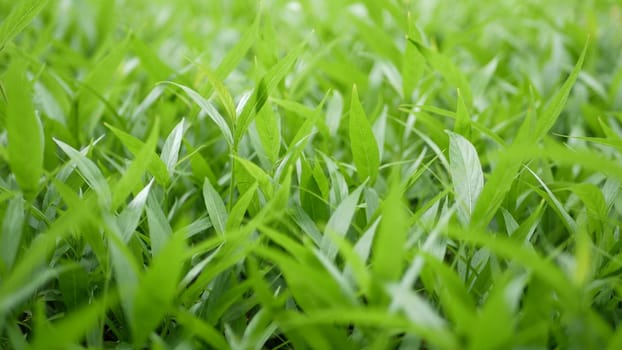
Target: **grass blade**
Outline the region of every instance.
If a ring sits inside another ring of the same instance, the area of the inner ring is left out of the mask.
[[[134,160],[123,174],[121,178],[114,188],[113,193],[112,208],[115,209],[125,201],[127,196],[135,190],[137,186],[142,185],[142,177],[151,162],[151,158],[155,150],[157,142],[157,137],[159,133],[159,124],[157,120],[148,138],[148,139],[137,154]]]
[[[12,172],[21,188],[28,197],[32,197],[37,191],[43,170],[44,150],[44,137],[43,126],[35,114],[30,89],[31,85],[26,76],[26,66],[20,63],[15,63],[10,66],[5,78],[7,103],[6,114],[6,126],[8,134],[8,146],[7,151]]]
[[[565,105],[572,88],[574,85],[578,77],[584,62],[588,47],[588,44],[586,43],[576,64],[569,76],[543,110],[536,122],[534,133],[529,136],[530,137],[529,141],[536,141],[544,137],[553,126],[561,113]]]
[[[224,118],[218,111],[207,99],[202,96],[196,91],[191,88],[184,85],[173,82],[165,82],[165,84],[173,85],[180,88],[196,103],[217,126],[220,130],[229,145],[233,145],[233,138],[230,126]]]
[[[154,149],[149,156],[150,159],[146,169],[153,175],[159,184],[166,186],[170,181],[170,177],[165,164],[157,155]],[[137,138],[108,124],[106,125],[131,153],[138,159],[138,154],[145,148],[145,144]],[[149,137],[157,137],[159,134],[158,122],[152,127],[152,132],[156,134]]]
[[[211,184],[208,179],[205,179],[203,186],[203,196],[206,208],[209,216],[215,229],[218,234],[222,234],[226,231],[227,213],[226,208],[224,203],[220,195]]]
[[[404,263],[404,248],[406,243],[408,228],[408,218],[402,200],[402,193],[399,186],[396,182],[391,189],[388,198],[384,201],[382,211],[382,217],[378,231],[375,235],[372,254],[372,265],[375,276],[382,281],[395,281],[399,279],[402,274]]]
[[[162,149],[161,156],[162,161],[164,162],[168,170],[170,176],[172,176],[176,165],[179,158],[179,152],[181,147],[183,135],[186,128],[186,124],[183,118],[175,127],[171,132],[165,141]]]
[[[20,249],[20,243],[24,231],[23,227],[25,219],[24,205],[24,201],[22,197],[18,195],[13,198],[9,203],[5,213],[1,228],[0,237],[0,254],[5,269],[10,270]]]
[[[349,131],[351,147],[354,163],[357,169],[360,181],[364,181],[369,178],[372,184],[377,177],[380,164],[380,157],[377,142],[372,130],[371,125],[366,115],[360,102],[356,86],[354,86],[352,90],[350,113]]]
[[[151,248],[152,256],[156,257],[166,245],[169,239],[172,235],[173,231],[167,219],[163,210],[154,195],[150,195],[147,200],[146,209],[147,218],[149,226],[149,231],[151,242]]]
[[[106,180],[101,172],[95,164],[95,163],[70,146],[59,140],[54,140],[56,144],[68,155],[72,162],[76,164],[82,175],[88,184],[97,194],[102,204],[106,207],[110,207],[112,197],[110,189]]]
[[[260,80],[256,86],[252,96],[247,102],[239,116],[236,126],[234,138],[235,144],[239,143],[242,137],[246,132],[255,115],[263,108],[268,98],[276,87],[284,78],[302,54],[307,42],[305,41],[293,49],[284,57],[275,64]]]
[[[173,299],[177,293],[177,286],[180,279],[183,266],[186,246],[184,240],[184,234],[178,233],[171,237],[158,256],[154,258],[152,264],[145,274],[141,278],[139,287],[136,293],[132,317],[132,333],[134,337],[133,342],[137,348],[141,347],[147,339],[149,335],[157,326],[161,321],[162,317],[170,311]]]
[[[48,1],[46,0],[19,0],[14,5],[6,18],[4,18],[0,27],[0,53],[4,48],[10,42],[23,30],[27,27],[30,23],[45,6]]]
[[[356,210],[360,195],[363,189],[363,185],[361,185],[341,202],[331,217],[326,225],[325,234],[322,239],[321,245],[322,251],[331,260],[335,259],[338,249],[332,242],[328,233],[343,237],[346,235],[351,223]]]

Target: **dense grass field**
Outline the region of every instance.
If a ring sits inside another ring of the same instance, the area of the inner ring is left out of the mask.
[[[591,349],[622,350],[622,239],[622,3],[612,0],[561,1],[255,0],[0,0],[0,349]]]

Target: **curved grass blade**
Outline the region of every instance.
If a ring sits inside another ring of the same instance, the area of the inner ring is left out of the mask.
[[[56,139],[54,139],[57,145],[68,155],[72,162],[74,162],[80,171],[80,172],[88,184],[97,194],[102,204],[106,207],[110,207],[112,199],[112,195],[107,182],[103,175],[94,162],[89,159],[78,151],[61,141]]]
[[[3,19],[2,23],[0,26],[0,53],[4,49],[6,45],[14,39],[20,32],[26,28],[29,24],[45,6],[49,0],[21,0],[16,3],[7,17]]]
[[[187,86],[177,83],[170,81],[162,82],[162,84],[167,84],[172,85],[178,87],[184,91],[206,114],[218,127],[225,138],[225,140],[230,146],[233,145],[233,136],[230,125],[227,122],[217,109],[209,102],[209,100],[200,95],[198,92]]]

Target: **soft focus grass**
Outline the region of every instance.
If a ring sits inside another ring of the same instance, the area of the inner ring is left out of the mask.
[[[0,349],[24,349],[622,349],[622,279],[621,221],[622,143],[622,7],[617,1],[385,1],[309,0],[293,1],[1,0],[0,11]]]

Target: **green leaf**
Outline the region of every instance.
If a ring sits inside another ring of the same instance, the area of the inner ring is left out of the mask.
[[[485,247],[499,256],[505,257],[514,261],[529,269],[551,287],[555,292],[559,294],[560,302],[566,302],[572,304],[576,301],[577,295],[577,289],[573,285],[565,274],[553,263],[548,259],[542,257],[530,247],[518,246],[513,242],[511,238],[506,238],[499,236],[494,236],[475,229],[465,230],[458,227],[450,227],[448,231],[449,237],[480,246]]]
[[[372,277],[365,263],[365,259],[359,255],[345,237],[338,236],[338,235],[327,233],[335,245],[337,245],[340,255],[342,256],[346,266],[343,271],[344,278],[349,279],[353,276],[360,291],[366,294],[370,288]]]
[[[181,146],[183,137],[186,127],[185,119],[182,119],[174,128],[166,139],[164,144],[162,148],[161,157],[167,168],[170,176],[172,176],[176,165],[179,158],[179,153]]]
[[[564,83],[558,90],[540,114],[536,122],[534,133],[529,135],[529,141],[533,142],[538,140],[545,136],[554,125],[566,104],[569,95],[578,77],[582,67],[588,47],[586,42],[578,61],[567,79]]]
[[[510,189],[520,167],[522,159],[526,156],[516,147],[512,147],[502,152],[499,156],[499,161],[492,172],[488,177],[486,183],[482,189],[478,200],[471,214],[471,222],[474,226],[482,228],[486,226],[495,214],[500,206],[507,193]]]
[[[118,291],[120,298],[121,305],[126,316],[131,321],[134,314],[134,306],[136,293],[139,283],[139,278],[141,269],[129,248],[122,239],[121,234],[115,235],[115,232],[110,232],[108,237],[110,261],[115,280],[118,286]]]
[[[22,239],[24,220],[25,222],[24,202],[23,198],[18,195],[13,198],[9,203],[5,213],[1,228],[0,237],[0,255],[5,269],[10,270],[20,249],[20,243]]]
[[[89,305],[79,310],[72,313],[58,321],[51,324],[46,323],[46,326],[39,329],[30,345],[27,349],[33,349],[33,350],[45,348],[52,349],[70,348],[82,339],[100,321],[102,313],[109,307],[113,306],[116,302],[113,296],[107,296],[95,301]]]
[[[463,223],[468,223],[470,219],[480,194],[484,185],[484,178],[478,155],[472,144],[466,139],[460,135],[452,132],[447,131],[450,139],[449,154],[449,170],[452,180],[457,203],[458,203],[458,212]]]
[[[377,142],[374,135],[369,121],[359,100],[358,94],[356,86],[354,86],[352,92],[350,111],[349,133],[352,153],[354,162],[359,175],[359,179],[363,181],[370,178],[372,184],[377,177],[380,164],[379,152]]]
[[[236,111],[235,104],[231,95],[220,78],[206,66],[199,64],[197,65],[201,71],[207,78],[215,90],[216,94],[228,115],[230,124],[232,125],[235,123],[236,115]]]
[[[237,42],[235,46],[226,54],[214,72],[215,75],[218,79],[223,80],[237,67],[254,43],[256,39],[256,34],[257,34],[261,16],[259,10],[255,19],[248,29]]]
[[[409,42],[415,46],[433,68],[440,73],[445,80],[454,87],[459,89],[466,105],[468,107],[472,106],[473,100],[471,89],[467,79],[460,69],[451,61],[451,59],[444,54],[426,47],[409,37]]]
[[[170,181],[170,177],[165,164],[157,155],[153,149],[149,156],[149,162],[147,168],[150,173],[154,176],[159,184],[166,186]],[[145,148],[145,144],[140,140],[134,136],[107,124],[106,125],[132,154],[137,158],[139,153]],[[155,133],[155,136],[151,135],[150,138],[159,136],[159,127],[155,127],[160,124],[156,122],[152,129],[152,133]]]
[[[255,120],[257,131],[261,141],[261,143],[267,155],[271,162],[275,163],[278,158],[280,148],[281,136],[279,122],[271,106],[269,104],[259,112]]]
[[[495,283],[493,288],[488,297],[484,306],[480,312],[471,332],[472,341],[470,343],[470,349],[495,349],[504,348],[510,345],[515,335],[516,312],[525,286],[526,280],[525,275],[510,279],[507,274],[504,276],[500,276]]]
[[[174,232],[173,231],[160,205],[154,195],[150,195],[147,200],[146,211],[149,228],[149,233],[151,241],[151,250],[154,257],[158,255]]]
[[[195,148],[187,142],[185,142],[185,146],[188,152],[190,159],[190,163],[192,170],[193,175],[196,182],[201,183],[204,178],[208,178],[211,182],[217,182],[216,177],[207,161],[203,157],[201,153],[199,148]]]
[[[372,266],[375,276],[383,281],[395,281],[399,279],[402,274],[404,263],[404,247],[406,243],[408,228],[408,217],[402,199],[402,193],[399,185],[396,182],[391,189],[388,198],[384,201],[382,211],[382,217],[378,231],[375,236],[372,253]]]
[[[233,145],[233,138],[231,130],[229,125],[227,122],[213,105],[209,102],[210,101],[199,94],[199,93],[191,88],[181,84],[168,81],[170,82],[164,82],[164,84],[168,84],[176,86],[180,88],[197,104],[216,125],[218,127],[225,138],[225,140],[229,145]]]
[[[609,350],[616,350],[622,347],[622,327],[618,327],[615,332],[613,336],[609,339],[608,344],[606,349]]]
[[[251,177],[256,180],[261,189],[268,198],[272,197],[274,193],[274,190],[270,176],[264,172],[261,168],[254,163],[246,159],[239,157],[234,157],[235,161],[242,165]]]
[[[456,341],[448,329],[446,320],[442,318],[430,303],[421,296],[409,288],[407,289],[400,285],[396,284],[392,284],[387,287],[388,293],[390,295],[394,309],[402,311],[406,316],[410,322],[424,329],[436,338],[443,336],[448,343],[456,343]]]
[[[21,189],[28,196],[36,195],[43,170],[44,148],[44,136],[43,127],[35,112],[32,101],[31,83],[26,76],[26,68],[24,64],[18,61],[10,65],[5,80],[7,105],[6,112],[6,126],[8,134],[8,143],[7,152],[11,169]]]
[[[67,265],[75,264],[75,267],[67,271],[58,278],[59,289],[62,294],[65,305],[67,309],[74,312],[88,300],[89,276],[83,267],[73,263],[68,263]]]
[[[34,274],[30,275],[24,283],[17,286],[15,285],[6,284],[0,293],[0,320],[3,320],[6,315],[21,303],[28,299],[38,290],[55,279],[70,268],[64,266],[57,268],[49,268],[37,269]]]
[[[10,12],[6,18],[4,18],[0,27],[0,53],[4,48],[10,42],[26,27],[30,24],[30,23],[45,6],[48,1],[46,0],[18,0],[13,5]]]
[[[152,47],[139,37],[135,35],[131,37],[131,44],[133,53],[135,53],[140,60],[142,65],[146,71],[148,71],[152,78],[156,81],[166,80],[176,72],[172,69],[168,64],[161,60],[154,47]]]
[[[575,221],[566,210],[562,204],[540,177],[535,173],[530,168],[526,167],[531,174],[541,186],[545,192],[540,195],[550,203],[550,207],[557,213],[562,222],[566,227],[571,234],[576,234],[578,231],[578,227]]]
[[[301,55],[303,54],[303,50],[307,44],[306,40],[293,49],[284,57],[277,62],[260,80],[256,86],[252,96],[246,103],[237,120],[234,139],[236,144],[238,144],[246,132],[254,117],[262,108],[271,94],[278,84],[282,81]]]
[[[425,263],[436,278],[436,292],[439,296],[439,302],[443,310],[447,315],[449,319],[453,321],[458,332],[463,334],[467,334],[472,331],[474,319],[477,314],[474,302],[466,287],[456,271],[449,265],[433,256],[428,254],[420,255],[425,259]]]
[[[54,139],[57,145],[68,155],[71,160],[78,168],[81,174],[89,185],[97,194],[102,204],[107,207],[110,207],[112,197],[110,189],[106,180],[101,172],[95,164],[95,163],[86,157],[81,153],[70,146],[59,140]]]
[[[354,25],[358,27],[359,34],[361,38],[377,55],[387,57],[394,65],[398,65],[401,61],[400,59],[401,54],[395,45],[392,37],[381,27],[375,24],[370,24],[366,21],[360,19],[355,16],[352,16],[352,21]]]
[[[109,50],[103,58],[99,59],[89,71],[83,82],[79,82],[78,99],[78,107],[77,116],[74,120],[76,129],[80,132],[84,129],[78,127],[85,124],[86,135],[91,135],[91,133],[98,125],[103,115],[103,106],[108,103],[106,97],[115,79],[115,74],[119,69],[128,51],[130,41],[129,36],[122,41],[118,43]],[[83,133],[78,136],[85,136]]]
[[[245,214],[251,202],[255,196],[258,187],[258,183],[254,183],[244,194],[237,199],[236,203],[231,210],[226,223],[226,230],[237,230],[242,223]]]
[[[607,217],[608,209],[606,201],[602,191],[597,186],[586,183],[579,183],[581,184],[576,184],[571,187],[572,192],[578,196],[585,205],[589,217],[594,221],[603,223],[607,222]]]
[[[200,318],[188,311],[179,310],[176,315],[176,318],[179,323],[189,330],[199,338],[216,349],[221,349],[226,350],[231,348],[223,336],[221,332],[217,330]]]
[[[222,234],[226,231],[227,213],[226,208],[224,203],[219,193],[215,189],[210,182],[209,179],[205,179],[203,186],[203,196],[205,205],[209,216],[215,229],[218,234]]]
[[[326,225],[325,232],[321,242],[321,247],[324,254],[331,260],[335,258],[338,249],[333,243],[330,238],[329,233],[340,237],[346,236],[357,208],[357,206],[364,184],[360,186],[341,202],[334,212]]]
[[[45,234],[41,234],[36,237],[26,251],[15,261],[13,269],[0,286],[0,324],[2,321],[5,313],[27,298],[50,279],[55,277],[65,269],[61,267],[56,269],[48,268],[42,270],[40,266],[45,266],[45,260],[53,251],[58,241],[66,237],[76,229],[88,222],[93,222],[94,213],[96,213],[93,198],[87,194],[86,198],[80,198],[60,182],[55,185],[70,208],[45,230]]]
[[[120,180],[116,184],[113,191],[113,197],[112,206],[114,210],[123,203],[128,195],[133,192],[136,188],[142,184],[142,176],[152,162],[152,157],[154,154],[157,143],[159,132],[159,123],[157,119],[145,144],[142,145],[140,151],[136,153],[135,159],[125,171]]]
[[[457,93],[458,97],[458,103],[456,111],[456,118],[454,130],[455,133],[460,134],[467,138],[470,138],[471,132],[471,118],[468,110],[461,93],[459,89]]]
[[[186,247],[184,239],[185,234],[179,233],[175,233],[163,248],[159,255],[155,257],[150,267],[140,280],[139,286],[134,301],[134,307],[131,320],[134,347],[140,348],[147,339],[149,335],[158,325],[166,314],[170,311],[174,297],[177,293],[177,289],[181,276],[182,269],[185,259],[185,253]]]
[[[410,100],[412,95],[424,72],[425,63],[424,62],[424,58],[418,50],[412,45],[405,45],[402,66],[402,93],[407,102]],[[414,23],[414,20],[409,20],[409,28],[411,23]],[[414,33],[409,33],[408,36],[414,35]],[[410,19],[410,12],[409,17]]]

